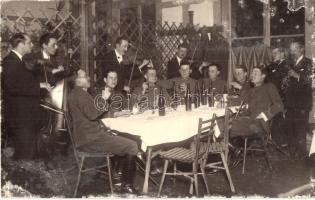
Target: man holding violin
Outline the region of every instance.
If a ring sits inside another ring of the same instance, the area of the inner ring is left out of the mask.
[[[312,82],[311,77],[312,71],[312,61],[304,56],[304,46],[299,42],[294,42],[290,44],[290,50],[292,55],[294,59],[294,63],[290,70],[288,71],[288,75],[284,85],[285,85],[285,106],[286,112],[285,117],[289,143],[289,147],[290,151],[292,157],[297,158],[302,158],[307,155],[306,150],[306,135],[308,130],[309,124],[308,125],[309,113],[312,108]]]
[[[175,78],[180,76],[180,72],[179,72],[182,61],[186,59],[187,54],[188,50],[188,47],[182,44],[181,43],[178,47],[176,54],[168,63],[167,66],[167,79]]]
[[[132,60],[132,66],[129,70],[130,63],[127,63],[126,54],[130,45],[130,44],[126,38],[121,36],[116,39],[115,44],[115,49],[110,51],[102,58],[99,68],[99,73],[98,80],[96,84],[97,87],[104,87],[104,81],[105,73],[109,70],[116,70],[118,77],[118,81],[116,89],[120,91],[124,91],[128,93],[131,91],[130,84],[131,79],[138,79],[142,77],[141,70],[145,65],[149,64],[149,60],[144,60],[142,64],[136,68],[134,68],[137,54],[135,54],[135,58],[130,60]]]

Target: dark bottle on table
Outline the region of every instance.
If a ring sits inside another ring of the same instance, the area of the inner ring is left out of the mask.
[[[186,111],[191,111],[192,109],[192,105],[191,105],[192,103],[191,98],[190,85],[188,82],[185,96],[185,101]]]
[[[201,92],[201,105],[206,105],[207,103],[207,96],[204,82],[202,79]]]
[[[198,83],[196,83],[195,88],[195,92],[193,97],[194,101],[194,104],[195,108],[201,107],[200,106],[200,100],[201,100],[200,96],[200,92]]]
[[[162,88],[160,88],[160,91],[158,101],[158,106],[159,116],[165,116],[165,99],[164,97]]]
[[[209,107],[213,107],[214,105],[214,89],[216,88],[213,88],[212,82],[211,80],[209,84],[208,95],[208,103]]]

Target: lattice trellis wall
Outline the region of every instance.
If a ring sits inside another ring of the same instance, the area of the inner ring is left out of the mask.
[[[39,40],[40,36],[44,33],[49,32],[55,33],[58,37],[59,45],[59,52],[60,60],[65,60],[61,58],[66,54],[66,43],[67,27],[67,23],[70,24],[71,30],[71,47],[74,52],[72,59],[74,67],[80,67],[80,22],[81,16],[73,16],[71,12],[67,11],[54,11],[53,15],[47,16],[45,13],[45,11],[36,9],[36,15],[33,14],[34,10],[30,8],[25,8],[22,14],[18,13],[14,8],[7,8],[2,10],[1,11],[1,57],[3,58],[10,50],[10,46],[8,42],[10,37],[15,33],[20,32],[24,32],[30,35],[34,44],[35,44],[34,51],[39,51]]]

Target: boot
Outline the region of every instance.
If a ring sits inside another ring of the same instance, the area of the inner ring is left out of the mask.
[[[116,156],[112,158],[112,163],[113,167],[112,174],[113,182],[115,186],[115,190],[118,190],[118,192],[121,188],[122,182],[121,178],[122,174],[122,167],[124,163],[124,157],[118,156]]]
[[[133,186],[134,176],[136,171],[136,167],[135,163],[136,159],[136,156],[132,155],[126,155],[122,173],[122,183],[121,192],[124,193],[134,194],[138,194],[138,192]]]

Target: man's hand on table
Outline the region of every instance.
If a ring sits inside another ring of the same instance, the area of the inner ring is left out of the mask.
[[[130,110],[124,110],[116,112],[115,112],[113,116],[114,118],[119,117],[129,117],[131,114]]]

